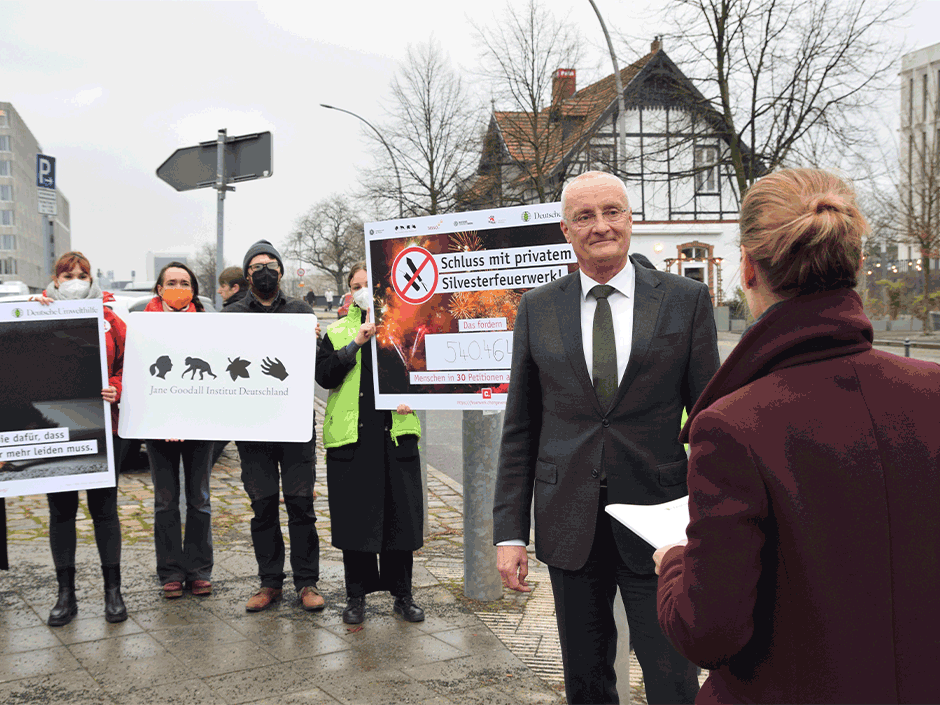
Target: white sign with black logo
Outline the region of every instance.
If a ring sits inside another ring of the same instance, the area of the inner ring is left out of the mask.
[[[124,438],[305,442],[313,438],[314,366],[316,351],[316,316],[299,314],[203,313],[163,313],[135,313],[127,332],[119,431]]]

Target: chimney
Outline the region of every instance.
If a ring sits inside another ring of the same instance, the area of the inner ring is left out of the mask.
[[[552,83],[552,103],[554,104],[569,98],[576,92],[576,69],[559,68],[554,72]]]
[[[656,53],[662,49],[662,35],[656,35],[651,43],[651,53]]]

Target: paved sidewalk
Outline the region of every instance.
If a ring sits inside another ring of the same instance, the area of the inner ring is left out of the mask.
[[[211,484],[215,554],[212,596],[164,600],[156,579],[152,535],[153,500],[149,473],[123,474],[119,483],[119,510],[123,529],[122,589],[131,617],[122,624],[107,624],[103,618],[103,586],[90,518],[82,496],[78,526],[77,585],[80,613],[69,626],[53,629],[44,624],[57,592],[47,535],[48,509],[44,495],[7,499],[11,570],[0,575],[0,703],[284,703],[288,704],[377,703],[563,703],[560,657],[547,570],[532,557],[531,595],[512,594],[495,603],[478,603],[463,598],[463,524],[461,486],[429,467],[429,539],[415,557],[415,599],[427,612],[427,621],[411,625],[392,615],[392,598],[382,594],[369,596],[366,623],[358,630],[340,621],[345,602],[341,553],[330,545],[323,450],[318,448],[317,516],[321,545],[321,589],[329,603],[324,613],[304,613],[293,590],[285,590],[285,601],[260,614],[246,614],[243,604],[258,587],[257,570],[248,532],[251,510],[241,482],[233,443],[214,470]],[[642,689],[635,687],[633,702],[642,702]]]

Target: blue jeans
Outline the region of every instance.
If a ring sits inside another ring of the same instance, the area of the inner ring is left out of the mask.
[[[211,510],[209,485],[214,442],[189,440],[174,442],[158,440],[147,440],[146,445],[149,456],[154,489],[154,538],[158,578],[162,584],[178,581],[210,580],[213,564]],[[185,537],[182,531],[179,507],[180,490],[179,469],[180,459],[183,463],[186,500],[186,518]]]

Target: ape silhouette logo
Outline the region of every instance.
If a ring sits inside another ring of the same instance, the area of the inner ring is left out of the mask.
[[[202,359],[190,357],[186,357],[185,360],[186,368],[182,374],[183,379],[186,374],[191,372],[191,379],[194,380],[196,372],[198,371],[200,375],[200,380],[204,380],[204,375],[207,373],[214,378],[218,377],[213,373],[209,364]]]

